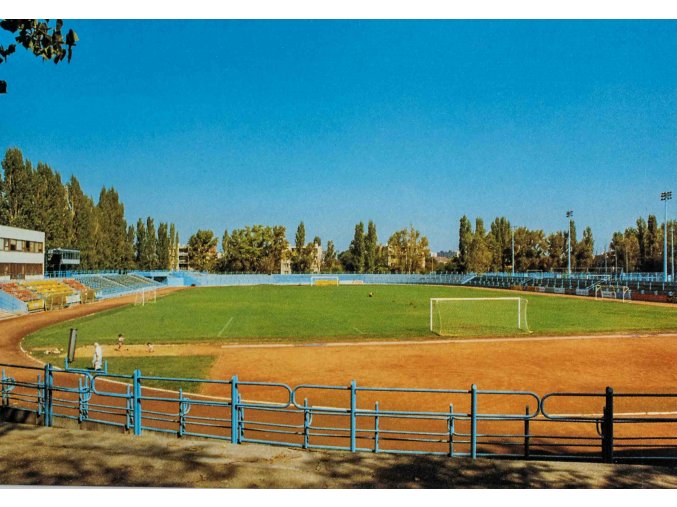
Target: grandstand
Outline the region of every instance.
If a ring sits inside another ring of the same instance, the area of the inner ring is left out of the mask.
[[[105,298],[116,297],[149,288],[158,288],[164,285],[141,275],[135,274],[105,272],[100,274],[76,274],[72,277],[79,283],[94,291],[97,298]]]

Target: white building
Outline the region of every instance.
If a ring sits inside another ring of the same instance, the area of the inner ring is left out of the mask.
[[[45,233],[43,232],[4,226],[0,226],[0,281],[6,281],[12,279],[38,279],[44,277],[44,267],[45,257],[44,253]]]

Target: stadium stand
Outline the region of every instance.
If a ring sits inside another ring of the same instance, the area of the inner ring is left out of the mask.
[[[139,275],[131,274],[109,273],[103,274],[89,274],[73,275],[74,278],[81,284],[94,291],[97,298],[105,298],[116,297],[146,289],[162,287],[163,285],[148,278]]]

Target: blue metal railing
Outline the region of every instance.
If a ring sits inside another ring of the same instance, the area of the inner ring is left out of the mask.
[[[34,413],[39,423],[51,427],[58,418],[120,427],[136,435],[150,432],[224,440],[236,444],[248,442],[311,449],[337,449],[356,452],[484,457],[512,457],[602,460],[606,461],[677,460],[677,393],[615,393],[610,387],[603,393],[550,393],[541,397],[531,391],[481,390],[474,385],[467,389],[444,389],[365,387],[353,381],[347,386],[304,384],[292,387],[282,383],[242,381],[236,376],[222,380],[144,376],[139,369],[128,375],[72,368],[58,369],[49,364],[42,368],[2,364],[0,414],[11,408]],[[603,409],[573,414],[558,413],[549,406],[559,400],[605,402]],[[660,401],[662,409],[633,413],[614,412],[614,400]],[[637,428],[646,424],[658,425],[663,430],[660,435],[647,435],[636,431],[625,434],[614,433],[614,427]],[[420,398],[439,399],[438,410],[421,408]],[[171,389],[160,389],[154,385],[159,381]],[[214,394],[198,394],[200,388]]]

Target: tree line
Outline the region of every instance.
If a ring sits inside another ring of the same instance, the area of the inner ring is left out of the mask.
[[[595,255],[593,234],[589,225],[578,240],[575,221],[571,220],[567,229],[546,234],[543,230],[512,226],[507,217],[496,217],[487,230],[482,218],[476,218],[474,225],[465,214],[459,222],[459,255],[444,263],[431,258],[428,239],[412,226],[394,232],[385,243],[380,243],[374,221],[356,223],[352,240],[346,251],[338,251],[330,239],[323,248],[320,236],[307,241],[304,222],[299,222],[292,247],[287,239],[285,226],[252,225],[224,231],[220,243],[211,230],[198,230],[188,241],[189,266],[200,271],[263,273],[278,273],[285,268],[294,273],[416,273],[434,271],[467,272],[506,272],[512,270],[512,243],[514,235],[514,268],[518,273],[531,270],[554,271],[567,269],[569,231],[571,231],[571,270],[582,271],[599,268],[613,268],[627,272],[657,272],[663,270],[663,228],[654,215],[637,219],[635,226],[614,233],[603,255]],[[45,231],[45,252],[52,248],[74,248],[81,252],[80,269],[176,269],[178,265],[179,237],[174,224],[161,222],[157,225],[152,217],[138,219],[135,226],[127,223],[123,206],[116,189],[103,187],[96,202],[82,190],[75,175],[63,184],[60,174],[41,161],[35,166],[16,148],[10,148],[5,153],[0,181],[0,223],[9,226]],[[674,230],[676,221],[667,224]]]
[[[271,226],[255,225],[229,231],[225,229],[221,242],[221,255],[216,254],[218,240],[212,230],[199,230],[191,236],[188,242],[189,265],[199,271],[280,274],[286,263],[291,273],[309,273],[313,272],[332,273],[416,273],[431,270],[430,252],[427,238],[412,226],[395,232],[385,245],[379,243],[375,224],[369,220],[365,234],[364,221],[356,224],[353,238],[347,250],[338,253],[333,241],[327,241],[326,248],[322,249],[322,239],[317,236],[307,243],[304,221],[297,226],[293,248],[286,238],[286,228],[282,225]]]
[[[435,269],[444,271],[481,273],[490,272],[506,272],[512,270],[513,240],[514,234],[514,270],[519,273],[532,270],[545,271],[561,271],[567,269],[569,261],[569,235],[571,235],[570,260],[572,271],[584,271],[604,268],[628,271],[656,272],[662,270],[663,256],[663,230],[654,215],[649,215],[648,221],[641,217],[636,220],[636,227],[629,227],[623,232],[615,232],[610,243],[602,255],[595,255],[593,233],[588,225],[584,230],[582,236],[578,241],[575,220],[570,220],[568,229],[547,234],[541,229],[532,230],[526,227],[513,227],[506,217],[496,217],[487,231],[482,218],[476,218],[474,230],[471,222],[465,214],[459,221],[459,255],[443,265],[438,265]],[[674,231],[675,221],[667,223]]]
[[[0,181],[0,223],[7,226],[45,231],[44,251],[54,248],[76,249],[80,251],[80,270],[118,269],[168,269],[177,264],[179,238],[174,224],[159,223],[156,231],[154,219],[149,217],[144,221],[140,218],[135,227],[127,223],[123,206],[116,189],[103,187],[96,203],[93,198],[84,193],[77,178],[73,175],[67,183],[62,182],[60,174],[41,161],[35,166],[16,148],[9,148],[2,161],[2,177]]]

